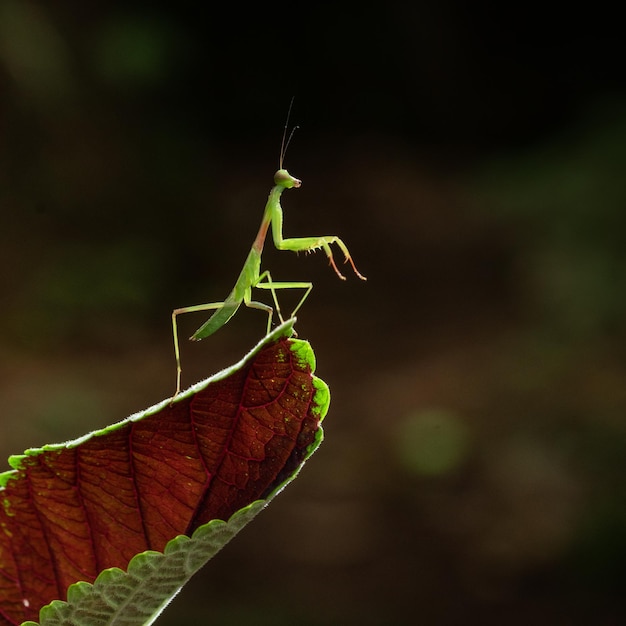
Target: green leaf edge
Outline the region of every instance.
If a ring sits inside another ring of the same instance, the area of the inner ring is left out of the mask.
[[[126,423],[140,420],[159,411],[173,400],[168,398],[148,408],[131,415],[124,419],[101,429],[95,430],[76,439],[61,443],[47,444],[39,448],[29,448],[22,454],[9,456],[8,463],[13,469],[0,473],[0,492],[9,480],[17,477],[18,472],[22,467],[23,461],[29,457],[35,456],[46,452],[76,447],[93,437],[101,436],[123,427]],[[296,318],[291,318],[266,335],[255,347],[238,362],[195,384],[177,396],[173,401],[175,404],[203,389],[210,384],[227,377],[242,367],[268,344],[273,342],[282,337],[291,337]],[[311,365],[311,372],[315,372],[315,361],[314,356]],[[293,347],[296,353],[304,349],[298,347]],[[300,358],[306,359],[306,348]],[[300,340],[293,340],[294,344],[299,344]]]
[[[102,571],[93,583],[79,581],[68,587],[68,601],[56,600],[40,609],[40,622],[26,621],[20,626],[106,626],[112,624],[111,619],[115,619],[116,626],[148,626],[153,623],[186,582],[218,552],[276,496],[297,476],[304,464],[318,448],[325,436],[321,424],[302,461],[285,480],[264,499],[255,501],[235,512],[227,521],[215,519],[197,528],[191,537],[180,535],[167,542],[163,553],[150,550],[134,555],[125,571],[119,568],[110,568]],[[151,614],[123,615],[123,609],[142,592],[146,593],[145,572],[149,571],[157,576],[166,566],[180,558],[184,559],[183,574],[166,581],[168,592],[159,594],[151,607]],[[130,416],[126,419],[63,444],[53,444],[26,450],[24,455],[14,455],[8,459],[14,469],[0,474],[0,488],[17,474],[23,459],[46,451],[76,446],[94,436],[99,436],[117,429],[129,421],[136,421],[157,411],[170,402],[169,398],[153,406]],[[243,366],[266,345],[283,337],[291,337],[296,319],[292,317],[266,336],[239,362],[192,386],[173,401],[178,402],[204,388],[211,382],[224,378]],[[133,590],[111,611],[100,614],[101,620],[89,608],[90,604],[97,604],[102,597],[115,604],[116,597],[106,598],[106,592],[114,583],[125,584]],[[314,411],[321,423],[327,413],[330,401],[330,391],[325,382],[314,375]],[[307,341],[292,338],[290,348],[299,362],[308,365],[313,375],[316,365],[315,354]]]

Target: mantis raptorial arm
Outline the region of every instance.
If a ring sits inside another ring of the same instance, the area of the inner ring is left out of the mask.
[[[357,269],[346,245],[339,237],[332,235],[295,238],[284,238],[282,232],[282,227],[283,217],[282,208],[278,197],[271,208],[272,213],[271,218],[273,240],[276,248],[280,250],[288,250],[296,252],[311,252],[321,248],[325,253],[328,258],[330,264],[340,279],[345,280],[345,276],[339,271],[335,263],[330,245],[334,243],[339,247],[344,256],[344,262],[349,262],[356,276],[362,280],[368,280]],[[274,177],[276,181],[282,173],[289,175],[285,170],[279,170]],[[295,186],[299,188],[302,182],[298,180]]]
[[[344,262],[349,262],[356,276],[362,280],[367,280],[357,269],[346,246],[340,238],[336,236],[321,236],[317,237],[293,238],[283,239],[278,241],[273,239],[278,250],[290,250],[296,252],[304,251],[309,252],[322,248],[329,259],[330,264],[340,279],[346,280],[346,277],[340,272],[335,263],[330,244],[335,243],[340,248],[344,255]]]

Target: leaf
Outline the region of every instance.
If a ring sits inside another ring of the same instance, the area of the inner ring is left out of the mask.
[[[313,375],[316,360],[308,343],[290,338],[294,320],[289,320],[265,338],[242,361],[180,394],[172,404],[169,399],[121,422],[71,442],[45,446],[8,459],[14,470],[0,475],[0,625],[21,623],[40,616],[42,625],[60,624],[150,624],[183,584],[291,480],[322,439],[321,423],[330,399],[326,385]]]

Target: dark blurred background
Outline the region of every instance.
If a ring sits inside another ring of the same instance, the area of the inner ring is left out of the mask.
[[[549,5],[425,2],[376,5],[264,4],[192,8],[186,3],[0,0],[0,426],[0,455],[74,437],[158,402],[172,393],[176,381],[169,319],[172,308],[222,299],[232,286],[255,235],[277,163],[289,99],[296,95],[290,123],[299,125],[285,163],[304,185],[283,195],[285,236],[339,234],[370,281],[337,280],[322,254],[298,256],[267,247],[263,262],[277,280],[312,280],[316,286],[299,316],[298,331],[316,349],[319,373],[333,391],[324,444],[293,485],[183,590],[159,624],[291,625],[619,624],[626,620],[626,101],[622,36],[617,18],[596,5],[548,12]],[[263,335],[265,316],[245,309],[212,339],[182,349],[186,385],[238,360]],[[182,336],[190,334],[207,316],[181,318]]]

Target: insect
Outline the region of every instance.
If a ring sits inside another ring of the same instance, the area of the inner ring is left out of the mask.
[[[274,311],[272,307],[252,299],[252,288],[270,290],[278,317],[284,322],[275,290],[284,289],[305,289],[304,295],[292,312],[291,317],[298,311],[309,294],[313,286],[311,282],[274,282],[268,270],[261,272],[261,257],[267,233],[271,225],[274,244],[278,250],[288,250],[296,252],[310,252],[323,248],[332,268],[340,279],[345,280],[345,276],[337,268],[330,245],[335,243],[344,255],[345,261],[350,264],[356,276],[362,280],[367,280],[357,269],[345,243],[337,236],[315,236],[296,238],[284,238],[282,233],[283,215],[280,199],[284,189],[299,188],[302,182],[283,168],[283,161],[289,141],[285,144],[286,128],[285,124],[279,162],[279,168],[274,177],[274,185],[269,194],[260,227],[240,274],[231,292],[224,301],[197,305],[175,309],[172,313],[172,323],[177,372],[177,383],[175,397],[180,392],[181,376],[181,366],[177,324],[176,319],[179,314],[209,310],[215,310],[214,314],[189,338],[195,342],[211,335],[228,322],[242,304],[248,307],[258,309],[268,314],[267,330],[269,334]]]

